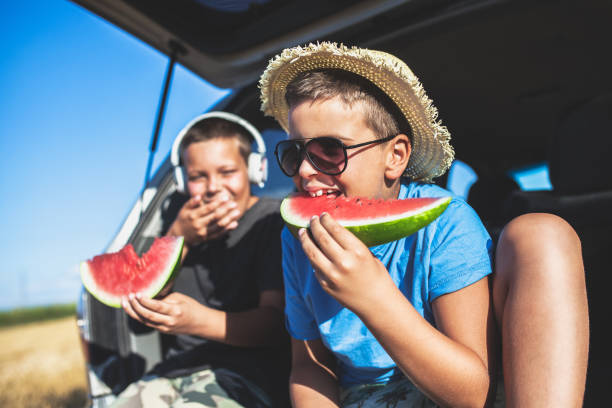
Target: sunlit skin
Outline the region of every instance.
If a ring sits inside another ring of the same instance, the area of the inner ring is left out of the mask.
[[[346,307],[358,315],[408,378],[435,401],[442,405],[482,406],[488,397],[489,383],[488,365],[489,361],[488,336],[492,335],[494,326],[488,289],[488,279],[484,278],[461,290],[438,297],[432,305],[438,328],[432,327],[412,306],[395,285],[384,266],[361,241],[341,226],[327,214],[312,218],[309,230],[300,229],[299,240],[323,289]],[[412,153],[407,135],[399,135],[387,143],[370,145],[350,151],[346,171],[339,175],[331,176],[318,172],[306,159],[301,163],[298,173],[293,179],[299,190],[310,193],[334,191],[338,195],[388,199],[398,197],[401,176]],[[336,97],[328,100],[303,102],[291,109],[289,115],[290,137],[298,139],[331,136],[339,138],[348,145],[374,140],[376,136],[365,122],[361,103],[350,107]],[[337,380],[333,371],[333,355],[320,340],[302,341],[292,339],[292,369],[290,385],[292,403],[297,407],[339,406]]]
[[[257,201],[257,197],[251,195],[246,161],[239,152],[239,141],[235,138],[216,138],[205,141],[189,144],[182,154],[184,171],[188,193],[191,197],[180,212],[167,234],[185,237],[187,251],[189,246],[220,237],[238,226],[238,219]]]
[[[257,201],[257,197],[251,195],[246,160],[239,152],[239,141],[235,138],[217,138],[209,140],[190,144],[182,154],[187,182],[187,187],[190,197],[201,197],[202,203],[207,204],[219,200],[227,199],[236,204],[234,210],[229,213],[238,218]]]
[[[589,322],[585,278],[580,239],[574,230],[564,219],[551,214],[531,213],[515,218],[505,227],[500,237],[496,252],[496,268],[492,286],[495,311],[502,335],[503,369],[507,407],[582,407],[586,376],[589,346]]]
[[[399,185],[396,168],[389,168],[386,159],[393,156],[394,142],[368,145],[360,148],[348,150],[348,164],[346,170],[339,175],[331,176],[318,172],[308,160],[304,160],[294,181],[298,190],[311,193],[321,189],[325,191],[329,189],[337,190],[339,194],[349,197],[360,196],[374,198],[396,198],[399,192]],[[335,98],[330,100],[302,103],[290,110],[289,117],[289,136],[294,139],[305,139],[326,136],[337,137],[347,146],[377,139],[377,135],[366,125],[360,103],[351,108]],[[410,149],[408,139],[405,135],[401,139],[409,157]]]
[[[182,156],[190,199],[182,208],[166,235],[185,236],[184,257],[191,246],[221,237],[237,227],[241,217],[257,201],[257,197],[251,195],[246,161],[239,151],[239,141],[234,138],[217,138],[193,143],[186,148]],[[231,313],[210,308],[181,293],[160,294],[157,299],[149,299],[138,294],[131,294],[123,299],[122,306],[129,316],[148,326],[168,334],[189,334],[237,346],[256,346],[274,344],[282,338],[282,320],[283,298],[282,292],[277,290],[266,290],[261,292],[258,307],[242,312]]]

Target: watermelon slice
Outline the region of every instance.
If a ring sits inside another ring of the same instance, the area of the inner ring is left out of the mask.
[[[178,269],[182,253],[184,238],[166,236],[155,239],[149,250],[141,257],[136,253],[132,245],[128,244],[119,251],[95,256],[91,259],[81,263],[80,268],[82,281],[85,287],[93,296],[106,305],[117,308],[121,308],[121,298],[131,293],[139,293],[146,297],[153,298],[173,280]]]
[[[281,215],[291,232],[296,236],[299,228],[308,228],[311,217],[326,212],[363,242],[369,247],[393,241],[412,234],[436,219],[447,207],[452,197],[395,199],[389,200],[324,196],[312,197],[307,194],[294,194],[284,199],[281,205]]]

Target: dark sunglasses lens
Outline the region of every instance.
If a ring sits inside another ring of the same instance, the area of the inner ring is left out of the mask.
[[[313,139],[306,144],[306,152],[312,164],[319,170],[325,173],[332,174],[339,174],[344,170],[345,162],[345,153],[341,141],[333,138],[323,137],[319,138]]]
[[[277,145],[277,157],[280,166],[283,172],[289,176],[293,176],[297,171],[300,159],[300,145],[293,141],[283,141]]]

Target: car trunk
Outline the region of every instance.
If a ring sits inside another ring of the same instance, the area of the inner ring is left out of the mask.
[[[479,173],[502,173],[514,168],[546,161],[550,145],[561,121],[577,106],[612,90],[612,60],[603,57],[603,45],[612,37],[612,3],[604,0],[527,2],[494,0],[451,1],[447,0],[379,1],[238,1],[227,3],[235,9],[224,9],[207,0],[72,0],[85,8],[132,34],[216,86],[235,90],[221,107],[243,116],[259,128],[277,126],[272,120],[261,115],[259,108],[257,81],[268,61],[285,47],[325,40],[388,51],[403,59],[420,79],[439,111],[441,120],[451,131],[457,158],[468,163]],[[94,396],[118,390],[137,377],[158,358],[155,333],[130,326],[121,310],[109,310],[85,294],[87,310],[91,318],[90,343],[100,357],[90,364],[100,387],[92,386]],[[127,242],[134,242],[142,249],[158,229],[156,215],[163,197],[172,188],[167,160],[158,170],[108,249],[117,249]],[[590,393],[587,386],[587,396],[594,402],[599,396]],[[104,367],[115,366],[105,378]],[[592,299],[591,309],[598,304]]]

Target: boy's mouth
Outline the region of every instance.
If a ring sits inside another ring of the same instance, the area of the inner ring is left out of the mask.
[[[341,195],[341,192],[337,190],[331,189],[319,189],[317,190],[307,191],[308,194],[312,197],[317,197],[326,196],[335,198]]]

